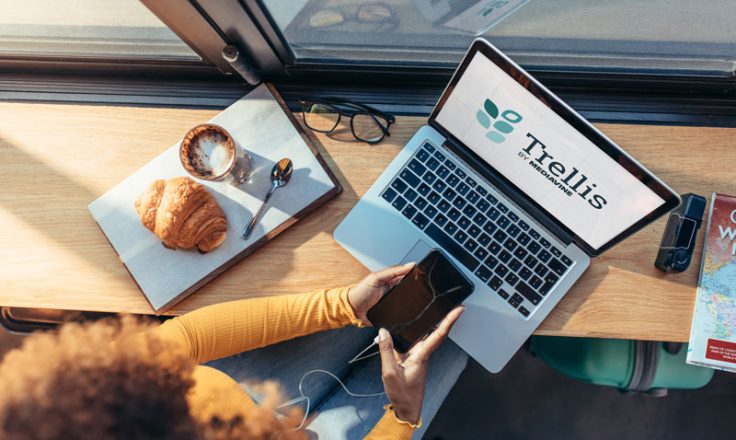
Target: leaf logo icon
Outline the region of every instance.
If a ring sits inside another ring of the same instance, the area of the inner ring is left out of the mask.
[[[482,127],[489,130],[486,134],[487,138],[495,143],[503,143],[507,137],[503,136],[509,134],[514,130],[514,126],[524,119],[517,111],[509,109],[500,112],[499,107],[491,99],[486,99],[483,105],[483,109],[477,111],[476,118]],[[500,114],[501,119],[498,119]]]

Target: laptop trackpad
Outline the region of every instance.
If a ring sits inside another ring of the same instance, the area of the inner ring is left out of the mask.
[[[399,264],[404,264],[408,263],[413,262],[417,263],[423,260],[429,253],[433,248],[428,244],[422,240],[418,240],[415,244],[410,250],[403,258]]]

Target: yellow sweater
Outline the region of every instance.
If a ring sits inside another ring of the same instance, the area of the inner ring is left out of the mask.
[[[170,320],[153,330],[160,338],[173,342],[176,347],[198,363],[226,357],[316,332],[344,327],[351,324],[360,325],[347,298],[348,288],[319,290],[305,295],[290,295],[247,299],[205,307]],[[204,366],[197,366],[194,373],[195,385],[188,396],[191,413],[200,420],[206,421],[217,415],[228,418],[247,413],[255,404],[233,379],[216,369]],[[414,429],[407,423],[399,421],[389,409],[365,438],[370,439],[409,439]]]

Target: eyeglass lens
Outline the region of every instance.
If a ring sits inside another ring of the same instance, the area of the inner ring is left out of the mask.
[[[311,103],[306,110],[305,108],[304,116],[306,125],[313,130],[321,132],[330,132],[337,126],[340,116],[338,111],[333,107],[328,105],[317,103]]]
[[[384,136],[384,130],[388,125],[387,121],[380,116],[363,113],[358,113],[353,116],[352,121],[352,127],[354,136],[361,141],[370,142],[379,142]]]

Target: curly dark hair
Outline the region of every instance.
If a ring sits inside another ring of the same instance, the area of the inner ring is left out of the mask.
[[[39,333],[28,336],[21,347],[8,353],[0,366],[0,438],[7,440],[24,439],[54,440],[59,439],[172,439],[266,439],[278,434],[279,438],[305,438],[304,432],[290,431],[287,427],[297,425],[301,419],[297,413],[283,420],[274,417],[273,406],[263,406],[249,412],[247,418],[198,420],[191,416],[186,394],[195,385],[192,376],[195,363],[146,331],[151,326],[128,316],[118,320],[103,320],[88,324],[66,324],[56,332]]]

